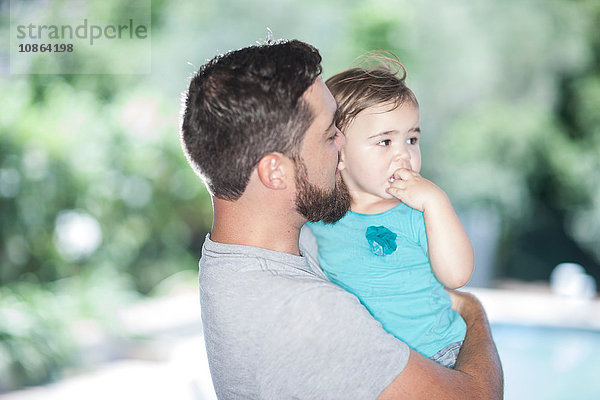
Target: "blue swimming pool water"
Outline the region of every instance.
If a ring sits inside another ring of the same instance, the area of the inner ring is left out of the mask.
[[[492,331],[503,366],[505,378],[505,400],[600,400],[600,331],[569,328],[561,328],[506,324],[492,324]]]

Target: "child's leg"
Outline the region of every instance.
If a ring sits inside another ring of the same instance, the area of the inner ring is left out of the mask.
[[[455,363],[461,347],[462,345],[462,341],[458,342],[452,343],[445,347],[437,353],[431,357],[432,360],[441,365],[448,368],[454,368]]]

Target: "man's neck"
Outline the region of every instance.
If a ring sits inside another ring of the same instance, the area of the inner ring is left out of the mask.
[[[270,207],[252,208],[246,207],[243,201],[232,202],[224,200],[213,199],[214,219],[211,235],[211,240],[221,243],[253,246],[281,252],[299,255],[298,241],[300,229],[304,222],[296,215],[292,215],[288,212],[278,212]]]

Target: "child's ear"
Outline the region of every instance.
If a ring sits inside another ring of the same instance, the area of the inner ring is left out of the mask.
[[[282,190],[287,188],[287,181],[288,174],[286,174],[288,167],[287,165],[289,160],[286,157],[279,153],[270,153],[261,158],[257,165],[257,173],[259,178],[263,185],[273,190]]]

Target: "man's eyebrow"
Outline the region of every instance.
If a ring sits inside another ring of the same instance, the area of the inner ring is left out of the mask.
[[[333,127],[340,113],[340,112],[339,108],[336,108],[336,110],[332,118],[332,120],[328,127],[326,128],[325,133],[328,133]]]

